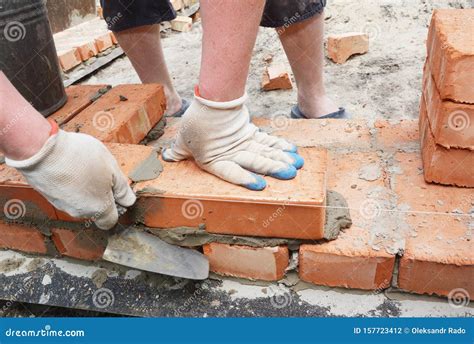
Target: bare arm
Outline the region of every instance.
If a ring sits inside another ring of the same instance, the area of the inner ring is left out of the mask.
[[[23,160],[32,156],[42,148],[48,137],[51,130],[51,126],[45,118],[39,113],[23,98],[6,77],[2,71],[0,73],[0,150],[6,157],[16,160]]]

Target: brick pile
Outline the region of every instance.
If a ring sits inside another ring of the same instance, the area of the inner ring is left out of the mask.
[[[201,250],[209,258],[211,270],[220,275],[267,281],[281,280],[298,261],[296,270],[301,280],[318,285],[380,291],[393,285],[410,292],[447,296],[454,290],[462,289],[473,295],[472,277],[474,272],[474,260],[471,235],[474,212],[474,197],[471,190],[426,183],[423,177],[419,140],[424,134],[415,120],[404,120],[397,123],[378,121],[372,126],[361,120],[287,120],[283,126],[277,121],[259,118],[254,123],[266,131],[285,138],[300,146],[306,165],[292,182],[267,179],[268,188],[261,192],[254,192],[230,184],[202,171],[191,161],[172,163],[161,161],[164,169],[157,178],[146,181],[130,181],[139,201],[119,220],[122,226],[134,225],[157,235],[184,228],[197,231],[199,237],[205,235],[213,240],[192,245],[183,240],[181,245]],[[103,141],[118,161],[125,175],[130,176],[145,160],[159,158],[158,149],[170,144],[179,127],[180,119],[168,119],[163,135],[156,141],[145,140],[147,145],[140,144],[154,126],[162,124],[165,105],[164,89],[159,85],[123,85],[113,88],[103,85],[81,85],[67,88],[68,103],[52,116],[64,130],[87,133]],[[72,218],[56,209],[28,185],[21,175],[4,164],[0,164],[0,204],[3,210],[0,214],[0,248],[22,251],[32,254],[96,261],[100,260],[105,249],[108,233],[97,229],[88,220]],[[334,190],[345,197],[354,225],[342,232],[336,240],[324,240],[326,216],[331,207],[327,202],[327,190]],[[471,152],[468,148],[454,148]]]
[[[463,187],[474,187],[474,13],[474,9],[444,9],[435,11],[431,21],[427,43],[427,58],[425,63],[423,81],[423,92],[420,107],[420,127],[425,181]]]

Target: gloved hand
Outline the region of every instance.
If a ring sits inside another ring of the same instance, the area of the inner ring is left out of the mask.
[[[227,102],[216,102],[204,99],[198,95],[196,90],[195,98],[183,117],[180,129],[177,134],[176,140],[172,148],[163,151],[163,159],[167,161],[179,161],[193,157],[197,164],[203,169],[229,182],[240,185],[252,190],[263,190],[266,186],[265,179],[255,173],[267,175],[280,179],[291,179],[295,177],[298,169],[302,167],[304,163],[303,159],[296,153],[296,146],[285,141],[262,132],[254,125],[250,123],[249,113],[245,103],[247,95],[235,100]]]
[[[116,224],[118,217],[116,202],[124,207],[128,207],[134,204],[136,197],[129,185],[127,179],[121,171],[114,157],[100,141],[88,135],[77,133],[70,133],[59,130],[56,134],[52,135],[35,155],[25,160],[19,161],[5,159],[7,164],[21,172],[31,186],[41,194],[58,209],[63,211],[74,217],[92,219],[100,229],[110,229]]]

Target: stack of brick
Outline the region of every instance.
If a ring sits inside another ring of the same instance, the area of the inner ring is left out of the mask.
[[[429,30],[427,45],[427,58],[424,69],[423,82],[423,92],[420,107],[420,128],[425,180],[429,182],[466,187],[474,187],[474,33],[474,9],[444,9],[434,11]]]
[[[108,30],[105,21],[99,18],[97,18],[72,27],[63,31],[54,34],[54,40],[61,68],[66,72],[95,57],[114,47],[117,43],[116,39],[112,32]]]

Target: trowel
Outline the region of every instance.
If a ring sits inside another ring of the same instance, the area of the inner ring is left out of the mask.
[[[209,274],[209,263],[207,257],[195,250],[172,245],[165,242],[153,235],[132,227],[124,231],[113,235],[109,238],[107,247],[103,255],[104,260],[140,270],[148,271],[183,278],[197,280],[203,280],[207,278]]]

